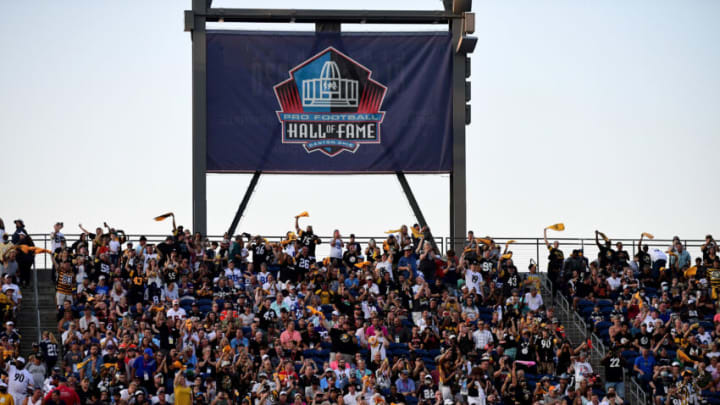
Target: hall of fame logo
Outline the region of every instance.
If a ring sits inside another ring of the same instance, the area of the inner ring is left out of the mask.
[[[372,73],[369,69],[332,47],[329,47],[289,71],[290,78],[273,87],[282,111],[276,111],[282,126],[282,142],[302,144],[307,153],[319,151],[332,158],[345,150],[354,153],[363,144],[380,144],[380,128],[385,112],[379,111],[388,88],[370,78]]]

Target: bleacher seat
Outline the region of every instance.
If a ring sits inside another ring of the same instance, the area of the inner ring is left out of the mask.
[[[601,309],[605,307],[613,307],[613,301],[609,299],[599,299],[598,301],[597,299],[597,304]]]
[[[599,331],[604,330],[608,330],[612,325],[612,323],[608,321],[602,321],[595,324],[596,331],[597,330]]]
[[[591,301],[586,299],[580,299],[577,304],[578,308],[582,309],[587,307],[591,307],[591,309],[594,305],[595,304]]]

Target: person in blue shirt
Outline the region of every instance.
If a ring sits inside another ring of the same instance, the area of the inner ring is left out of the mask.
[[[327,391],[331,386],[335,386],[335,382],[336,378],[334,371],[330,368],[327,368],[324,374],[320,380],[320,386],[323,391]]]
[[[106,295],[109,293],[109,289],[110,289],[108,285],[106,285],[106,276],[102,275],[99,278],[98,283],[95,289],[95,293],[99,295]]]
[[[405,395],[415,396],[416,387],[413,380],[409,376],[409,370],[403,370],[401,374],[401,378],[398,379],[395,384],[397,389],[400,394]]]
[[[357,277],[356,276],[355,272],[350,272],[350,274],[344,281],[345,288],[350,291],[353,296],[357,296],[357,290],[359,286],[359,281]]]
[[[242,328],[238,328],[236,331],[236,336],[232,339],[230,343],[233,350],[235,350],[238,346],[243,345],[241,346],[248,347],[249,345],[249,341],[244,335]]]
[[[645,385],[650,381],[653,375],[653,369],[656,363],[654,356],[650,352],[650,350],[646,348],[642,348],[641,355],[636,358],[634,364],[633,369],[637,374],[637,378]]]
[[[96,345],[92,345],[90,348],[90,353],[83,361],[84,364],[81,370],[83,376],[89,379],[90,383],[95,383],[94,377],[99,376],[103,366],[103,359],[100,353],[99,347]]]
[[[157,369],[157,364],[154,358],[154,354],[152,349],[146,348],[141,356],[139,356],[133,361],[132,366],[134,372],[134,376],[140,380],[142,385],[145,386],[151,387],[153,383],[153,378],[154,374]]]
[[[406,279],[414,278],[417,273],[417,258],[412,250],[412,246],[408,245],[403,248],[403,256],[399,259],[397,268],[400,274],[404,275]]]
[[[679,240],[675,244],[675,250],[676,256],[671,255],[670,262],[671,266],[676,265],[675,267],[679,270],[690,266],[691,262],[691,258],[689,253],[684,248],[683,244]]]

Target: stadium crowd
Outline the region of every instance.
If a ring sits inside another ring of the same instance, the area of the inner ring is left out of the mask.
[[[616,367],[631,364],[641,382],[652,389],[659,403],[668,403],[691,385],[688,375],[710,399],[720,381],[716,335],[713,283],[705,257],[694,269],[679,242],[669,258],[647,258],[641,254],[631,261],[624,249],[601,243],[601,256],[590,264],[578,250],[566,259],[557,243],[550,245],[548,271],[557,291],[566,295],[613,349],[605,360],[605,385],[589,364],[589,344],[571,345],[552,308],[543,302],[537,265],[532,260],[520,274],[507,244],[499,247],[491,238],[477,238],[469,231],[463,252],[438,253],[428,229],[416,225],[389,232],[385,240],[371,240],[364,246],[336,230],[331,238],[322,241],[309,225],[300,226],[301,213],[283,241],[277,243],[246,233],[212,242],[173,223],[173,233],[156,246],[141,236],[136,242],[108,224],[91,232],[83,228],[79,240],[65,240],[62,223],[55,224],[51,237],[58,314],[57,330],[43,332],[42,341],[32,343],[32,356],[19,358],[20,337],[11,324],[21,292],[4,287],[6,327],[0,335],[4,351],[0,364],[0,404],[193,404],[311,405],[591,404],[622,404],[624,392]],[[0,256],[6,285],[29,280],[13,262],[23,243],[32,243],[20,219],[11,235],[0,221]],[[703,250],[711,264],[715,257],[715,245],[711,237]],[[316,257],[317,245],[329,244],[329,256]],[[602,332],[611,317],[614,323]]]
[[[671,246],[665,251],[658,248],[651,249],[646,240],[654,237],[646,232],[640,237],[636,254],[630,256],[620,241],[615,244],[603,233],[596,231],[595,238],[599,253],[597,259],[589,262],[582,249],[575,249],[566,260],[557,243],[547,246],[550,251],[548,273],[556,290],[564,294],[608,349],[602,363],[605,369],[605,388],[615,388],[618,393],[624,390],[623,371],[631,373],[655,404],[673,404],[720,403],[720,312],[718,308],[720,281],[720,259],[717,255],[717,244],[711,235],[707,235],[701,247],[702,256],[693,260],[679,237],[674,237]]]

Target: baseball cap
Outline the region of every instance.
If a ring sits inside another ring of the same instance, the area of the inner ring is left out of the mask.
[[[151,348],[147,348],[144,350],[144,354],[147,354],[149,356],[153,356],[153,350]]]

